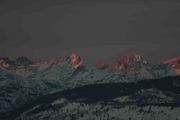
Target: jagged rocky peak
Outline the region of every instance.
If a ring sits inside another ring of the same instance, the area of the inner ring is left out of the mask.
[[[0,57],[0,59],[5,61],[6,63],[10,64],[14,64],[14,61],[7,57]]]
[[[162,63],[167,64],[168,64],[175,70],[178,75],[180,75],[180,56],[176,56],[178,57],[175,57],[171,59],[167,60]]]
[[[23,69],[28,69],[33,68],[31,69],[35,68],[45,65],[58,64],[60,61],[61,60],[57,58],[53,58],[48,60],[43,60],[33,61],[24,56],[22,56],[15,59],[16,60],[11,60],[8,58],[1,58],[0,56],[0,68],[3,69],[9,70],[16,69],[16,70]]]
[[[172,58],[168,60],[164,61],[164,63],[167,63],[171,65],[180,64],[180,56],[178,56],[173,58]]]
[[[12,66],[13,66],[11,62],[13,62],[8,58],[0,58],[0,68],[4,69],[8,69],[7,70],[12,68]]]
[[[137,62],[147,64],[148,62],[142,55],[136,54],[128,54],[126,55],[125,55],[119,58],[118,62],[123,64],[127,64],[132,61],[135,62]]]
[[[131,62],[143,64],[148,64],[148,61],[142,56],[138,54],[128,54],[126,55],[125,55],[119,58],[118,61],[117,61],[111,65],[109,66],[107,70],[110,72],[113,71],[117,71],[130,72],[134,72],[136,71],[136,67],[129,64],[131,63]]]
[[[74,68],[78,68],[82,66],[83,66],[84,62],[78,54],[73,52],[74,53],[71,53],[69,57],[70,57],[71,62]]]

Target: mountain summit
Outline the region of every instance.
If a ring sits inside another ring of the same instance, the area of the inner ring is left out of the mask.
[[[82,66],[84,62],[77,53],[71,53],[70,56],[71,61],[74,68],[78,68]]]
[[[124,71],[129,72],[133,70],[135,70],[135,65],[138,64],[148,64],[148,62],[143,56],[136,54],[129,54],[124,56],[123,56],[119,58],[117,62],[114,63],[108,67],[108,71]]]
[[[175,70],[177,74],[180,74],[180,56],[176,56],[178,57],[175,57],[166,61],[162,62],[165,64],[168,64]]]
[[[3,58],[0,58],[0,68],[3,69],[11,69],[12,65],[8,63],[8,61]]]

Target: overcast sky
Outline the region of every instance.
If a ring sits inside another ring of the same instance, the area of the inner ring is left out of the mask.
[[[113,61],[117,57],[129,53],[138,53],[143,55],[151,61],[158,61],[180,55],[180,2],[176,2],[171,0],[167,1],[155,1],[144,2],[140,0],[133,1],[125,0],[118,2],[114,0],[105,1],[99,0],[54,0],[0,0],[0,56],[12,57],[13,58],[19,56],[26,56],[32,59],[47,59],[54,57],[66,56],[71,52],[76,52],[83,58],[88,61],[93,61],[97,59],[100,59],[108,61]]]

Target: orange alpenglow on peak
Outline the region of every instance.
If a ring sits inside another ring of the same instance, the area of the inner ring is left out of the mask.
[[[149,63],[146,61],[148,60],[144,60],[146,59],[142,56],[137,54],[130,54],[126,55],[120,58],[119,61],[121,63],[128,64],[130,61],[141,62],[145,64]]]
[[[0,67],[4,69],[7,69],[8,70],[12,68],[12,65],[8,64],[5,60],[1,59],[0,60]]]
[[[78,68],[82,66],[84,62],[83,61],[80,57],[81,56],[79,56],[75,53],[71,53],[70,56],[71,61],[74,68]]]
[[[180,75],[180,56],[176,56],[178,57],[175,57],[169,60],[163,62],[164,64],[168,64],[175,70],[178,75]]]
[[[130,54],[120,57],[118,61],[113,64],[109,66],[107,70],[110,72],[115,71],[131,71],[135,72],[134,68],[132,66],[128,66],[129,62],[133,61],[139,63],[147,64],[148,63],[146,59],[140,55],[136,54]]]

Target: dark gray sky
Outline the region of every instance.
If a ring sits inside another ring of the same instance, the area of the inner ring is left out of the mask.
[[[107,61],[115,60],[116,57],[128,53],[138,53],[143,55],[152,61],[161,60],[180,55],[180,2],[170,0],[168,1],[155,1],[144,2],[140,0],[133,1],[129,0],[118,2],[114,0],[105,1],[99,0],[54,0],[0,0],[0,56],[15,57],[23,55],[35,59],[47,59],[52,57],[56,57],[68,55],[72,51],[79,53],[82,58],[89,61],[93,61],[96,59],[103,59]]]

